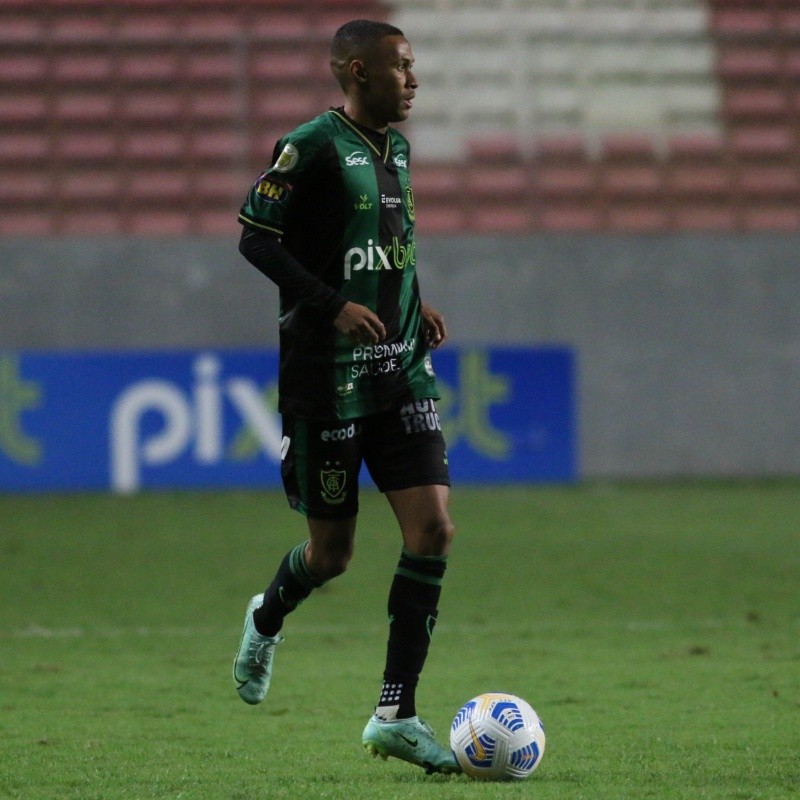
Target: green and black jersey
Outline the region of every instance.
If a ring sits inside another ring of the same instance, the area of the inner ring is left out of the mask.
[[[244,225],[274,234],[302,266],[346,299],[369,307],[386,326],[386,339],[376,346],[354,345],[313,307],[282,295],[280,323],[280,412],[302,417],[348,419],[372,414],[417,399],[439,397],[428,348],[422,335],[419,288],[415,268],[414,203],[409,171],[409,146],[406,138],[390,127],[381,147],[339,109],[332,109],[284,136],[276,145],[273,166],[259,177],[242,207],[239,218]]]

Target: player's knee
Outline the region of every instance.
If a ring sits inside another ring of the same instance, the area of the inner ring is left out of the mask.
[[[446,516],[441,516],[430,520],[424,527],[423,532],[420,555],[435,556],[445,555],[449,552],[450,546],[455,535],[455,527],[451,520]]]
[[[330,543],[324,547],[317,547],[312,549],[308,563],[309,568],[317,579],[321,581],[327,581],[339,576],[345,572],[352,558],[353,552],[353,542],[343,542],[341,543]]]

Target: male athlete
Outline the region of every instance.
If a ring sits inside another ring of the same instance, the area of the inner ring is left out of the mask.
[[[281,475],[290,505],[307,517],[308,540],[287,552],[267,590],[251,599],[232,673],[240,696],[246,703],[259,704],[267,693],[283,620],[316,588],[344,572],[353,554],[358,506],[358,476],[362,460],[394,511],[404,544],[387,599],[390,624],[383,684],[377,705],[362,734],[363,745],[373,756],[400,758],[434,773],[459,771],[451,751],[438,744],[430,727],[416,715],[415,690],[426,658],[454,528],[448,515],[449,479],[446,451],[434,402],[439,397],[430,355],[447,337],[443,316],[421,302],[415,266],[414,205],[409,172],[409,144],[390,124],[408,118],[417,87],[410,44],[399,29],[384,23],[356,19],[337,30],[331,46],[331,68],[344,93],[345,103],[296,128],[276,144],[272,166],[257,179],[242,208],[240,252],[281,289],[279,407],[283,422]]]

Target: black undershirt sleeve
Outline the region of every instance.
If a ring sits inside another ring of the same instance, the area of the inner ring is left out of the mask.
[[[244,226],[239,245],[239,251],[249,262],[279,287],[284,297],[291,302],[303,301],[306,305],[317,309],[322,316],[330,320],[334,320],[347,302],[339,293],[310,273],[289,253],[276,236]]]

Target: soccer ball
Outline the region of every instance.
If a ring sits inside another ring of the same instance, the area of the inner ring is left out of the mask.
[[[470,700],[457,713],[452,724],[450,734],[450,744],[455,757],[464,773],[473,778],[496,780],[524,779],[530,775],[539,764],[545,748],[545,733],[539,716],[526,701],[514,695],[503,693],[484,693]]]

